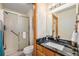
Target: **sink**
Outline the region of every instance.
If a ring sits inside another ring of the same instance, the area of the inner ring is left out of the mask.
[[[46,45],[54,48],[59,50],[63,51],[64,47],[63,45],[60,45],[56,43],[50,42],[48,42],[44,44],[46,44]]]

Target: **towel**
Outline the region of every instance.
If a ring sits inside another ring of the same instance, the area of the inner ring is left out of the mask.
[[[73,30],[71,41],[73,42],[77,42],[77,37],[78,33],[74,31]]]

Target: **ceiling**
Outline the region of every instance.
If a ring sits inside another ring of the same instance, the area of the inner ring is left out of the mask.
[[[4,9],[10,10],[16,12],[18,12],[22,14],[27,14],[31,8],[32,10],[33,8],[33,4],[31,3],[4,3],[2,4]]]

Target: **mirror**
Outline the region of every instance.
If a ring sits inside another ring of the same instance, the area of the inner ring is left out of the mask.
[[[72,6],[72,7],[65,9],[61,11],[55,13],[58,17],[58,35],[60,35],[60,38],[65,40],[72,41],[71,37],[72,39],[72,34],[75,30],[75,26],[76,16],[76,6]]]

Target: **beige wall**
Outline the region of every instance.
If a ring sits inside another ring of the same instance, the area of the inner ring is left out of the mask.
[[[37,26],[38,24],[37,29],[37,38],[40,38],[46,36],[46,5],[41,3],[38,4],[38,8],[37,11],[38,9],[37,14]]]
[[[37,11],[38,9],[37,14],[37,26],[38,24],[37,29],[37,34],[38,38],[45,37],[46,35],[50,35],[51,37],[52,33],[52,13],[49,12],[48,5],[43,3],[39,3],[38,6],[38,7]]]
[[[52,12],[51,14],[48,10],[47,17],[46,23],[47,21],[46,26],[46,28],[47,32],[46,30],[47,35],[53,36],[52,35]]]
[[[3,9],[1,2],[0,5],[0,19],[3,23],[4,21],[4,17],[3,12],[2,8]]]
[[[4,8],[3,7],[1,3],[0,4],[0,9]]]

